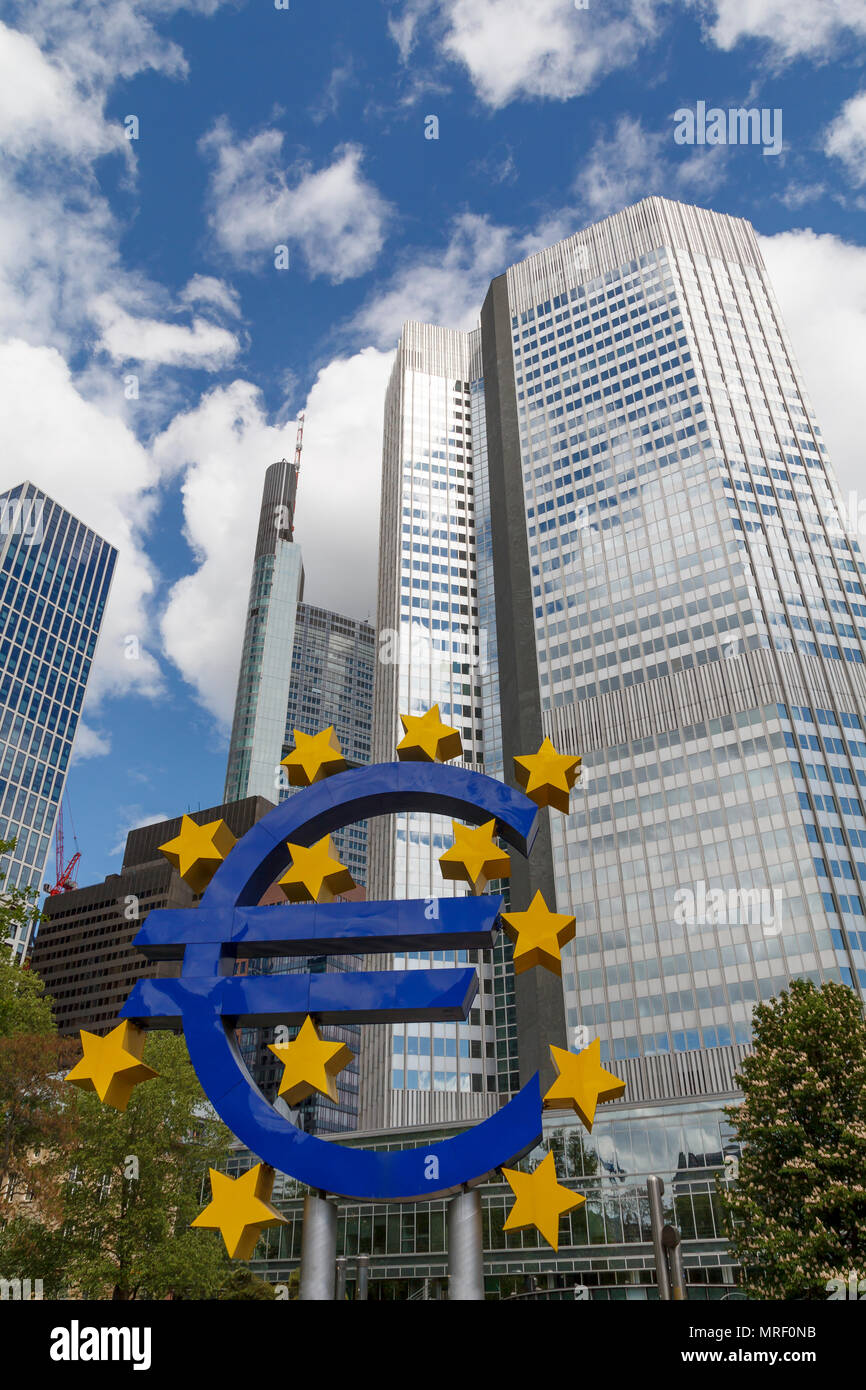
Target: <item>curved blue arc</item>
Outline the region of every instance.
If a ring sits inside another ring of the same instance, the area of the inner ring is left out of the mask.
[[[509,1104],[485,1121],[455,1137],[425,1147],[384,1152],[348,1147],[304,1133],[273,1109],[250,1080],[234,1039],[206,998],[194,998],[184,1007],[185,1029],[191,1061],[205,1091],[221,1118],[258,1158],[313,1188],[354,1199],[404,1201],[441,1197],[483,1180],[490,1172],[528,1152],[541,1139],[541,1095],[537,1073]]]
[[[234,1037],[214,1002],[230,945],[234,909],[255,906],[290,859],[286,840],[308,845],[350,822],[406,810],[427,811],[479,824],[494,818],[501,838],[526,856],[537,833],[538,809],[524,793],[480,773],[441,764],[400,762],[374,765],[342,773],[315,784],[282,803],[253,826],[234,847],[201,899],[200,910],[225,923],[223,939],[186,945],[182,974],[191,987],[183,1005],[184,1030],[192,1064],[207,1096],[225,1123],[262,1160],[319,1190],[364,1200],[417,1200],[446,1195],[481,1180],[497,1168],[522,1156],[541,1139],[542,1107],[538,1074],[495,1115],[454,1137],[426,1147],[385,1152],[350,1148],[303,1133],[269,1104],[255,1086],[243,1062]]]
[[[256,823],[234,847],[201,899],[200,907],[206,910],[256,905],[289,860],[286,839],[309,845],[335,830],[356,821],[407,810],[426,811],[462,819],[477,825],[495,817],[502,838],[524,856],[529,854],[537,832],[538,808],[524,793],[482,774],[441,764],[404,762],[377,764],[341,773],[321,781],[288,798]]]

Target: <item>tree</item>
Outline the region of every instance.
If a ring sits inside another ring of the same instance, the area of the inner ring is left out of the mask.
[[[29,1213],[40,1212],[46,1219],[56,1214],[65,1161],[63,1154],[70,1142],[71,1117],[65,1099],[62,1074],[73,1060],[75,1045],[56,1036],[48,997],[37,974],[0,959],[0,1221],[4,1224],[22,1214],[25,1202]],[[0,936],[4,930],[4,907],[0,904]],[[0,850],[9,843],[0,841]]]
[[[43,919],[37,907],[38,891],[33,887],[22,888],[5,886],[7,876],[5,872],[0,871],[0,952],[11,944],[20,929],[31,924],[35,925]],[[0,839],[0,858],[13,852],[18,841],[14,838],[8,840]],[[0,1017],[0,1033],[4,1032]]]
[[[743,1104],[726,1110],[743,1147],[737,1180],[731,1188],[720,1187],[722,1202],[732,1218],[731,1247],[744,1268],[746,1293],[761,1299],[825,1299],[830,1279],[866,1278],[866,1026],[861,1003],[850,988],[831,981],[818,988],[810,981],[797,978],[776,998],[759,1005],[754,1012],[754,1051],[746,1058],[737,1080],[744,1093]]]
[[[246,1266],[242,1266],[229,1274],[218,1294],[219,1300],[235,1301],[244,1300],[273,1301],[276,1297],[273,1285],[262,1279]]]
[[[21,1272],[44,1277],[48,1297],[64,1291],[90,1298],[207,1298],[216,1296],[230,1267],[220,1234],[188,1229],[208,1198],[207,1167],[220,1165],[227,1156],[230,1134],[209,1105],[195,1077],[182,1037],[156,1032],[149,1036],[144,1059],[160,1076],[137,1086],[124,1113],[101,1104],[96,1095],[66,1086],[65,1103],[75,1122],[75,1147],[66,1155],[68,1178],[64,1187],[61,1222],[44,1224],[40,1233],[23,1231],[19,1224],[0,1247],[5,1277],[17,1275],[12,1265],[31,1259]]]

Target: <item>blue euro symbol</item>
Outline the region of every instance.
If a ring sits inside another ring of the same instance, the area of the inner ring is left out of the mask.
[[[438,916],[430,916],[430,900],[258,906],[261,897],[290,862],[287,839],[306,846],[351,822],[403,811],[420,811],[451,816],[478,825],[495,818],[498,833],[515,850],[528,856],[537,830],[537,808],[523,793],[482,774],[430,762],[382,763],[344,772],[306,788],[270,811],[235,845],[194,910],[152,910],[135,939],[136,947],[151,960],[183,959],[181,977],[139,981],[132,990],[120,1015],[146,1027],[183,1027],[191,1061],[205,1093],[227,1126],[259,1159],[318,1190],[365,1200],[416,1200],[453,1193],[526,1154],[541,1139],[542,1107],[538,1073],[495,1115],[450,1139],[408,1150],[384,1151],[350,1148],[303,1132],[269,1103],[254,1082],[240,1054],[234,1030],[240,1025],[299,1024],[310,1013],[316,1022],[465,1021],[478,988],[475,968],[242,976],[233,974],[237,958],[492,948],[502,899],[495,896],[438,899]]]

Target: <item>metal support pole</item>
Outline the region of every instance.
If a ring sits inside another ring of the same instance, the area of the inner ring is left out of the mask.
[[[452,1198],[448,1207],[448,1239],[449,1301],[484,1301],[483,1234],[481,1198],[479,1189],[465,1190]]]
[[[670,1279],[662,1232],[664,1224],[662,1201],[665,1183],[658,1177],[654,1175],[648,1177],[647,1182],[652,1239],[660,1301],[670,1301],[671,1297]]]
[[[333,1301],[335,1286],[337,1215],[335,1205],[327,1200],[323,1193],[309,1192],[304,1201],[299,1300],[304,1301]]]
[[[685,1301],[687,1297],[685,1286],[685,1279],[681,1247],[681,1234],[678,1228],[667,1223],[663,1228],[662,1237],[664,1246],[668,1255],[672,1300],[677,1301]]]
[[[368,1301],[369,1277],[369,1255],[363,1254],[357,1256],[357,1268],[356,1299],[364,1301]]]
[[[335,1297],[336,1301],[345,1301],[346,1297],[347,1273],[347,1260],[345,1256],[341,1256],[336,1258],[336,1290]]]

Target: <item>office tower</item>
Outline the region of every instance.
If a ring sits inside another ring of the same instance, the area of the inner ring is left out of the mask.
[[[41,887],[58,807],[117,556],[117,550],[28,481],[0,493],[0,838],[17,840],[15,850],[0,861],[7,887]],[[5,945],[19,964],[27,956],[32,929],[27,926]]]
[[[484,457],[483,392],[471,389],[481,378],[481,335],[410,323],[405,326],[387,393],[385,408],[378,609],[379,649],[374,700],[374,761],[392,760],[402,731],[397,713],[417,715],[437,703],[443,720],[461,731],[464,766],[486,770],[488,753],[482,733],[482,690],[490,681],[484,632],[479,632],[477,537],[479,473],[474,448]],[[466,1024],[412,1024],[365,1030],[361,1122],[366,1128],[485,1116],[497,1106],[497,992],[501,1041],[507,1038],[510,1002],[496,984],[505,982],[502,951],[479,963],[480,992]],[[373,822],[370,835],[370,897],[414,898],[464,894],[464,887],[442,881],[437,858],[454,839],[449,819],[412,812]],[[467,963],[467,951],[436,952],[432,964]],[[411,966],[420,953],[394,956],[393,967]]]
[[[512,903],[524,907],[531,888],[577,919],[577,939],[563,952],[563,979],[515,982],[521,1079],[542,1062],[544,1042],[601,1037],[603,1054],[628,1082],[627,1100],[684,1104],[689,1096],[731,1096],[754,1005],[798,974],[866,987],[866,677],[866,595],[859,547],[842,530],[837,488],[751,226],[741,219],[651,198],[530,257],[493,281],[482,308],[479,336],[407,324],[386,402],[379,626],[393,625],[400,613],[434,637],[444,606],[440,502],[439,485],[474,491],[477,559],[473,565],[467,520],[467,590],[477,589],[480,624],[491,624],[479,722],[485,766],[513,781],[512,757],[535,750],[548,734],[560,751],[582,754],[584,772],[567,817],[547,812],[529,867],[513,856]],[[376,757],[397,737],[397,710],[413,712],[431,696],[402,655],[398,678],[386,671],[376,693]],[[374,855],[377,896],[418,894],[399,823]],[[384,1072],[406,1089],[403,1041],[396,1035],[389,1055],[376,1057],[367,1114],[381,1114]],[[436,853],[415,828],[438,892]],[[467,400],[472,404],[473,455],[464,448]]]
[[[257,535],[230,746],[224,797],[227,802],[255,795],[275,800],[279,785],[278,770],[285,726],[286,696],[291,674],[296,608],[303,595],[304,577],[301,548],[293,543],[294,513],[298,478],[296,466],[285,459],[268,467],[266,472]]]
[[[349,767],[370,762],[373,689],[376,650],[375,631],[369,623],[300,602],[297,608],[291,671],[280,759],[294,747],[294,729],[311,735],[333,725]],[[356,884],[367,883],[367,827],[365,822],[335,831],[332,837],[341,862],[349,869]],[[282,800],[296,789],[283,786],[278,797]]]
[[[285,461],[271,466],[266,472],[226,778],[226,798],[257,795],[283,801],[298,789],[289,786],[280,762],[294,745],[294,729],[311,735],[333,724],[349,766],[369,762],[375,634],[370,624],[302,603],[304,579],[300,548],[293,540],[297,469]],[[328,1132],[354,1128],[357,1118],[359,1028],[330,1026],[322,1034],[351,1046],[356,1058],[337,1077],[338,1104],[321,1095],[303,1102],[297,1121],[308,1131]],[[282,1070],[268,1046],[274,1035],[272,1029],[245,1028],[241,1035],[241,1048],[250,1071],[265,1094],[274,1099]],[[366,882],[367,826],[363,823],[334,831],[334,848],[361,891]],[[265,958],[249,963],[256,973],[358,969],[361,962],[358,956],[313,959]],[[268,901],[283,902],[281,892]]]
[[[132,944],[148,913],[155,908],[189,908],[199,900],[158,848],[179,835],[181,817],[129,831],[120,874],[109,874],[102,883],[78,888],[46,899],[45,916],[34,944],[31,963],[52,999],[55,1022],[61,1035],[76,1036],[81,1028],[102,1035],[116,1025],[120,1009],[137,980],[179,974],[179,962],[150,962],[137,952]],[[189,813],[198,825],[224,818],[237,839],[274,806],[263,798],[250,797],[242,801]]]

